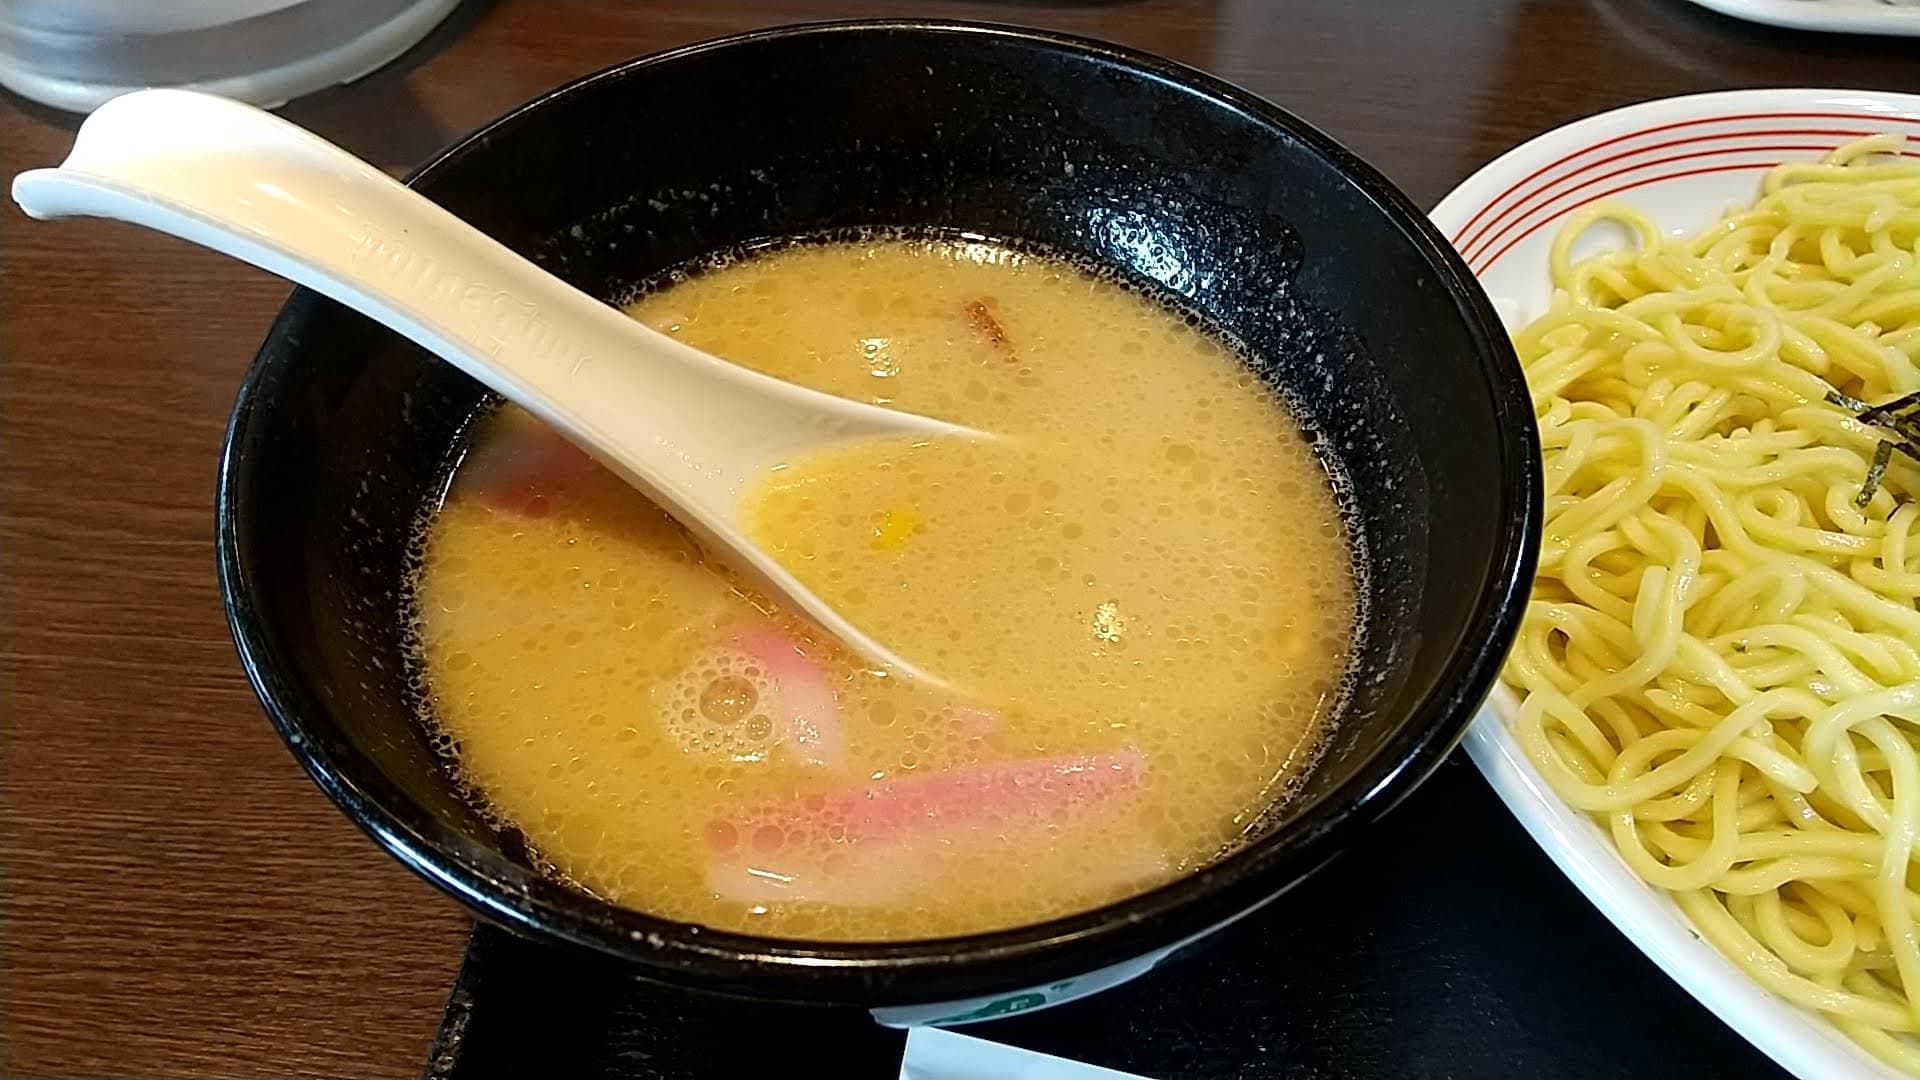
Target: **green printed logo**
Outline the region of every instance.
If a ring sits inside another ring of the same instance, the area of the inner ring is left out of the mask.
[[[1046,995],[1035,990],[993,1000],[971,1011],[931,1021],[935,1025],[957,1024],[989,1019],[1031,1009],[1046,1003]]]

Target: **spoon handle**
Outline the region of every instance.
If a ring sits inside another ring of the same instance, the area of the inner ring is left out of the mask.
[[[746,536],[735,518],[739,493],[749,481],[793,454],[842,439],[882,434],[975,434],[950,424],[819,393],[719,360],[649,328],[563,282],[376,169],[295,125],[242,103],[191,91],[147,89],[113,99],[85,120],[63,165],[21,173],[13,181],[13,198],[32,217],[96,216],[142,225],[223,252],[323,293],[408,337],[546,421],[843,641],[905,675],[918,670],[861,632]]]
[[[690,524],[724,527],[725,498],[787,451],[838,438],[950,426],[809,391],[709,356],[648,328],[563,282],[376,169],[300,127],[240,102],[195,92],[163,89],[134,92],[106,103],[85,121],[64,164],[16,176],[12,196],[32,217],[96,216],[136,223],[223,252],[314,289],[396,330],[555,426]]]

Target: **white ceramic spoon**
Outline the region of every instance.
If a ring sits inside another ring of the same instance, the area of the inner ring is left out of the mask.
[[[31,217],[102,216],[152,228],[233,256],[327,295],[415,341],[539,417],[659,504],[711,546],[852,647],[900,674],[928,677],[838,614],[745,535],[737,512],[743,487],[781,462],[837,442],[888,435],[982,436],[956,425],[821,394],[726,362],[660,334],[561,281],[374,168],[304,129],[240,102],[183,90],[145,90],[114,98],[87,117],[64,164],[15,176],[12,197]]]

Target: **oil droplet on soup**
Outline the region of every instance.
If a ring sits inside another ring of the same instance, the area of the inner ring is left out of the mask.
[[[413,587],[418,655],[430,712],[470,786],[500,820],[518,827],[554,872],[609,900],[667,917],[774,936],[858,940],[925,938],[1030,923],[1113,901],[1190,871],[1228,851],[1312,762],[1341,689],[1356,623],[1356,563],[1329,478],[1284,406],[1220,341],[1161,304],[1060,261],[979,243],[900,239],[798,246],[705,270],[639,299],[632,316],[727,359],[834,394],[937,416],[1005,439],[866,442],[790,463],[745,497],[750,530],[801,578],[882,640],[949,682],[943,691],[877,673],[716,565],[664,514],[520,411],[506,408],[481,425],[443,506],[427,521]]]

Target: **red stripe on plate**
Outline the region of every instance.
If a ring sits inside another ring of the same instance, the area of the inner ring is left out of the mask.
[[[1920,117],[1900,115],[1845,112],[1803,112],[1753,113],[1687,119],[1653,126],[1606,139],[1571,152],[1537,169],[1496,196],[1468,221],[1455,237],[1456,241],[1479,222],[1480,218],[1496,207],[1517,189],[1526,185],[1541,175],[1588,153],[1643,136],[1708,124],[1774,120],[1844,120],[1856,122],[1889,122],[1920,127]],[[1749,134],[1766,134],[1763,130]]]
[[[1569,213],[1584,206],[1622,192],[1651,184],[1698,175],[1743,170],[1765,170],[1774,167],[1774,163],[1736,163],[1726,165],[1708,166],[1645,178],[1615,187],[1599,193],[1564,212]],[[1478,276],[1505,255],[1509,251],[1541,228],[1557,219],[1558,215],[1537,222],[1505,245],[1483,264],[1474,268],[1473,272]]]
[[[1503,246],[1488,259],[1476,266],[1470,265],[1476,277],[1484,272],[1516,246],[1542,228],[1588,205],[1626,191],[1656,183],[1698,175],[1743,170],[1770,170],[1783,162],[1764,163],[1738,163],[1701,167],[1640,179],[1599,192],[1536,222]],[[1899,156],[1920,159],[1920,151],[1902,151]]]
[[[1454,237],[1455,246],[1463,252],[1484,240],[1488,232],[1513,213],[1524,210],[1528,205],[1560,185],[1583,176],[1593,169],[1652,151],[1727,139],[1745,139],[1765,137],[1843,137],[1857,139],[1881,133],[1867,130],[1815,129],[1756,129],[1705,134],[1657,142],[1597,159],[1518,198],[1485,224],[1478,233],[1461,240],[1459,236]],[[1757,145],[1725,148],[1640,162],[1636,167],[1650,166],[1681,159],[1719,153],[1782,150],[1798,151],[1803,150],[1826,151],[1833,149],[1832,145],[1806,147],[1796,146]],[[1488,205],[1477,218],[1499,205],[1497,201]],[[1507,194],[1513,193],[1516,188],[1509,188]],[[1620,175],[1618,171],[1606,175]]]
[[[1762,152],[1783,153],[1831,151],[1831,146],[1821,145],[1767,144],[1738,147],[1726,147],[1665,156],[1635,163],[1590,177],[1563,191],[1547,196],[1547,188],[1517,203],[1489,222],[1489,229],[1516,211],[1521,215],[1489,235],[1484,229],[1481,239],[1461,248],[1463,256],[1471,260],[1498,242],[1531,214],[1550,207],[1557,202],[1595,185],[1638,170],[1683,161]],[[1584,170],[1563,178],[1562,182],[1587,176]],[[1533,202],[1541,196],[1546,196],[1543,202]]]

